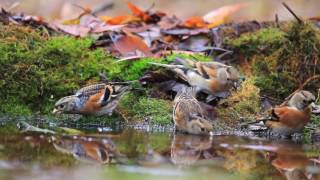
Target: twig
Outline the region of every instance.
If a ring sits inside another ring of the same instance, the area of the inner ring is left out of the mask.
[[[300,24],[304,23],[303,22],[293,11],[285,2],[282,2],[282,5],[293,15]]]
[[[280,27],[278,14],[275,14],[275,19],[276,27],[279,28]]]
[[[92,15],[96,16],[98,13],[105,11],[114,7],[114,3],[112,2],[104,2],[106,3],[99,5],[96,9],[95,7],[92,11]]]

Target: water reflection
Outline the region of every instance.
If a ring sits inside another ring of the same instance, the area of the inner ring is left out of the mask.
[[[211,139],[209,136],[198,136],[182,134],[178,133],[174,135],[171,146],[171,160],[173,164],[184,165],[189,165],[193,164],[199,160],[202,159],[206,159],[204,158],[209,157],[213,156],[208,152],[205,150],[209,150],[212,146]]]
[[[82,136],[84,137],[74,137],[64,136],[66,137],[55,138],[57,137],[52,137],[53,143],[53,147],[58,151],[62,153],[71,154],[72,154],[75,159],[85,162],[104,164],[112,163],[111,162],[112,160],[117,153],[116,148],[113,142],[109,139],[99,139],[88,137]]]
[[[182,177],[189,179],[216,177],[226,179],[254,179],[259,177],[275,179],[319,179],[320,169],[320,153],[318,145],[297,143],[288,140],[284,141],[271,141],[266,139],[230,136],[197,136],[178,133],[148,133],[129,129],[118,133],[108,134],[90,134],[83,136],[57,136],[53,137],[34,134],[0,137],[0,171],[8,173],[21,171],[22,166],[24,172],[29,172],[34,176],[34,171],[43,173],[54,170],[64,175],[69,173],[68,168],[82,169],[86,167],[99,167],[93,171],[109,176],[115,178],[124,178],[130,176],[144,177],[145,174],[152,179],[159,176]],[[100,166],[89,166],[93,163]],[[105,166],[110,163],[115,166]],[[7,169],[8,165],[13,168]],[[17,175],[13,173],[13,178]]]

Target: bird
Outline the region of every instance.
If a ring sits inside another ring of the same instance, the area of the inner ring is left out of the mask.
[[[287,102],[280,106],[272,108],[269,112],[269,116],[257,122],[263,122],[263,125],[273,133],[277,135],[289,136],[294,133],[298,133],[302,131],[306,124],[310,121],[311,113],[311,106],[315,100],[315,96],[311,92],[303,90],[300,90],[293,94],[291,98]]]
[[[212,123],[206,119],[208,115],[208,114],[201,106],[199,102],[195,97],[196,90],[192,87],[186,87],[181,89],[181,90],[176,96],[174,100],[173,115],[173,119],[177,130],[180,131],[192,134],[210,134],[210,132],[213,128]]]
[[[234,87],[236,88],[239,84],[240,79],[240,75],[238,71],[234,67],[230,66],[217,62],[211,61],[213,62],[201,62],[184,59],[178,58],[173,62],[175,64],[164,64],[152,62],[149,63],[151,64],[164,67],[169,69],[173,71],[179,77],[183,80],[189,83],[189,85],[197,88],[197,92],[201,91],[206,93],[210,95],[216,95],[222,92],[228,91]]]
[[[97,84],[91,85],[84,87],[79,90],[73,95],[64,97],[58,100],[55,105],[53,112],[55,114],[62,114],[60,113],[71,114],[91,115],[95,116],[112,115],[114,109],[116,108],[121,97],[130,89],[129,86],[124,85],[100,83],[101,84]]]

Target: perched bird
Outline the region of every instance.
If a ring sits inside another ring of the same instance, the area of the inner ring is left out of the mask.
[[[64,97],[59,100],[55,103],[55,107],[53,111],[54,114],[66,113],[67,114],[77,114],[88,115],[101,116],[106,114],[111,115],[113,111],[116,107],[120,99],[129,88],[128,86],[122,85],[115,85],[107,84],[101,83],[103,84],[97,84],[88,86],[83,88],[79,90],[73,95]]]
[[[174,122],[177,129],[177,130],[188,133],[193,134],[209,134],[212,129],[212,123],[211,123],[207,120],[207,113],[201,106],[199,102],[195,97],[195,92],[196,94],[195,88],[189,87],[187,88],[183,88],[176,96],[174,100],[173,117]]]
[[[170,65],[155,63],[151,63],[151,64],[160,66],[165,67],[170,69],[182,79],[188,82],[191,86],[196,87],[197,92],[202,91],[210,95],[214,95],[217,93],[228,91],[233,87],[237,86],[240,79],[239,73],[234,67],[225,65],[221,63],[215,62],[200,62],[188,60],[177,58],[174,62],[175,64]]]
[[[315,96],[311,93],[307,91],[302,90],[297,92],[291,97],[289,101],[282,106],[276,107],[271,109],[270,113],[270,117],[262,120],[265,126],[270,129],[273,133],[281,135],[290,135],[297,132],[301,132],[306,124],[310,121],[311,111],[311,105],[315,100]]]

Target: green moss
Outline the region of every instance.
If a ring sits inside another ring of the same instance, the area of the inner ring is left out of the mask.
[[[234,39],[230,39],[226,38],[225,43],[226,45],[248,57],[258,53],[263,52],[267,54],[271,52],[273,51],[271,50],[278,48],[283,44],[284,38],[285,33],[282,31],[276,28],[265,28],[258,31],[251,33],[242,34],[239,38]]]
[[[307,22],[300,24],[297,21],[292,23],[289,23],[283,31],[273,28],[268,28],[260,30],[254,33],[245,34],[234,40],[226,40],[227,44],[233,48],[237,52],[243,55],[248,60],[251,65],[255,83],[254,84],[260,88],[262,93],[272,97],[282,99],[286,97],[295,90],[309,78],[320,73],[320,67],[317,62],[319,61],[320,53],[320,31],[311,24]],[[312,91],[320,87],[320,80],[310,82],[305,88]]]
[[[30,114],[30,110],[34,111],[38,111],[46,113],[50,112],[53,104],[60,97],[71,94],[75,90],[79,88],[88,81],[97,81],[97,76],[98,72],[102,72],[107,70],[110,61],[114,60],[100,49],[92,51],[88,50],[93,41],[89,38],[77,39],[70,37],[53,37],[49,39],[45,39],[33,30],[23,27],[10,25],[9,27],[5,26],[0,26],[0,71],[5,73],[0,74],[1,81],[0,86],[1,102],[10,102],[6,105],[0,106],[0,113],[15,114]],[[12,104],[16,104],[17,108],[9,110],[7,107]],[[15,101],[17,99],[20,101]]]
[[[104,72],[110,80],[117,81],[126,81],[139,79],[147,70],[161,69],[148,63],[152,61],[162,63],[170,63],[176,56],[181,56],[185,57],[187,55],[174,54],[167,57],[158,59],[152,58],[144,58],[140,60],[132,61],[117,62],[102,49],[90,50],[93,40],[89,38],[84,38],[78,39],[66,36],[54,36],[50,38],[42,36],[40,32],[27,27],[12,25],[2,26],[0,28],[0,72],[0,87],[1,101],[6,103],[0,105],[0,114],[25,115],[29,115],[33,112],[50,113],[55,102],[61,97],[72,94],[76,90],[85,85],[95,83],[99,81],[98,76],[99,72]],[[153,107],[157,106],[158,101],[146,98],[141,100],[141,107],[143,103],[147,103]],[[156,117],[155,122],[165,121],[164,118]],[[197,55],[195,58],[205,60],[206,58]],[[161,113],[148,110],[148,114],[156,113],[161,114]],[[161,100],[160,105],[165,104]],[[191,58],[191,56],[186,57]]]
[[[217,108],[218,116],[222,121],[224,124],[230,127],[234,127],[240,124],[238,123],[243,120],[247,121],[251,121],[255,119],[255,115],[260,111],[260,94],[259,96],[260,90],[254,84],[254,80],[249,78],[242,83],[240,90],[237,91],[232,93],[231,96],[226,99],[222,101],[220,105],[221,107]]]
[[[147,96],[138,95],[131,92],[124,96],[120,102],[119,107],[120,108],[118,108],[123,116],[128,117],[129,120],[139,121],[143,121],[144,119],[148,119],[152,123],[157,124],[161,124],[163,125],[172,123],[172,107],[171,102],[166,100],[146,97]]]

